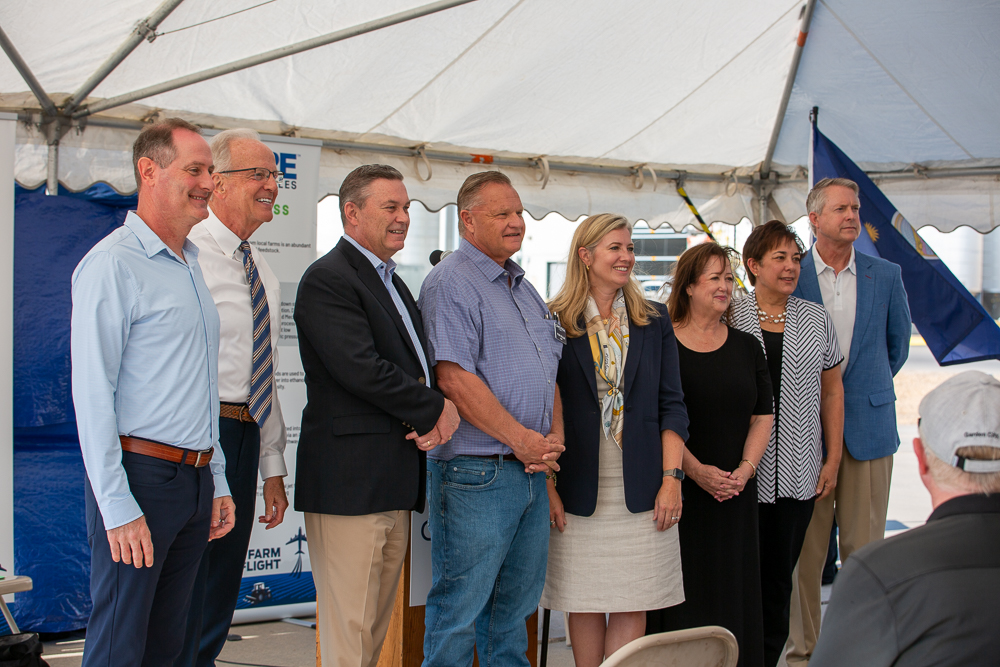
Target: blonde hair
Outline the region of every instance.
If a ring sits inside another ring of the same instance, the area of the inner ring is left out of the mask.
[[[581,337],[586,331],[579,324],[589,296],[589,286],[588,271],[577,250],[584,248],[592,253],[601,240],[610,232],[624,228],[631,234],[632,226],[625,217],[615,214],[605,213],[588,217],[577,228],[573,236],[567,260],[566,278],[559,292],[549,304],[549,309],[558,316],[569,338]],[[652,317],[659,317],[659,312],[645,298],[641,287],[633,274],[623,289],[627,312],[631,325],[646,326]]]

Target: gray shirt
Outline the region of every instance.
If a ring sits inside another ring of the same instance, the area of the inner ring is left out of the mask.
[[[849,557],[837,579],[809,667],[945,666],[997,665],[1000,658],[1000,623],[997,618],[1000,595],[1000,496],[966,495],[942,503],[931,515],[926,525],[888,539],[867,545]]]

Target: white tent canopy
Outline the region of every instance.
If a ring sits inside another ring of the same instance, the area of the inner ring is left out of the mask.
[[[59,141],[58,180],[75,191],[102,180],[123,193],[135,190],[127,154],[140,120],[176,114],[208,127],[244,127],[323,140],[320,194],[335,193],[348,170],[370,161],[392,163],[405,173],[410,196],[434,210],[454,201],[460,181],[475,170],[499,167],[511,176],[533,217],[556,211],[568,217],[607,210],[680,229],[693,220],[669,179],[680,177],[708,221],[759,218],[759,195],[773,190],[770,215],[792,220],[803,214],[809,139],[808,111],[817,105],[821,129],[871,174],[916,227],[930,224],[947,231],[964,224],[984,232],[1000,224],[994,202],[1000,191],[1000,2],[946,3],[932,0],[880,4],[864,0],[818,0],[784,115],[780,115],[784,91],[804,22],[806,0],[628,0],[477,0],[408,20],[212,79],[88,113],[102,101],[423,6],[426,0],[383,0],[365,3],[324,0],[163,0],[36,0],[0,5],[0,28],[58,112],[80,90],[90,96],[59,121],[70,130]],[[20,113],[15,176],[29,188],[46,181],[53,127],[11,59],[0,60],[0,109]],[[90,92],[84,84],[132,35],[138,46]],[[159,9],[163,17],[149,42],[135,26]],[[760,175],[771,148],[773,163]]]

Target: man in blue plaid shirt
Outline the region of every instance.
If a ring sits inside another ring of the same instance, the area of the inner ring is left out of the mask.
[[[433,269],[423,284],[419,302],[440,388],[457,406],[463,421],[451,440],[428,453],[428,499],[432,544],[433,580],[426,607],[425,666],[467,664],[476,645],[481,665],[528,665],[525,621],[537,607],[544,584],[550,521],[545,478],[564,449],[561,407],[555,377],[563,345],[558,324],[535,289],[524,278],[524,270],[509,258],[520,249],[525,230],[521,201],[507,176],[491,170],[468,177],[458,194],[458,208],[464,235],[459,249]]]

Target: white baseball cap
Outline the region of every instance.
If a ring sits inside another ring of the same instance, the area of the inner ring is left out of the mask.
[[[985,446],[1000,449],[1000,380],[979,371],[966,371],[950,378],[928,393],[921,401],[919,407],[921,439],[925,447],[929,448],[942,460],[967,472],[982,473],[1000,471],[1000,460],[979,460],[967,459],[956,454],[959,448],[974,446]]]

